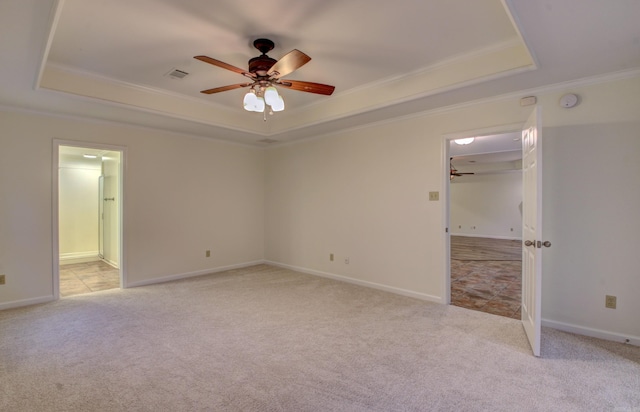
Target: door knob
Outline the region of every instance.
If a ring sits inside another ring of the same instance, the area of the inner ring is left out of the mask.
[[[551,246],[551,242],[549,241],[545,241],[541,244],[545,247],[549,247]]]
[[[534,242],[529,240],[527,240],[524,242],[525,246],[530,246],[534,245]]]

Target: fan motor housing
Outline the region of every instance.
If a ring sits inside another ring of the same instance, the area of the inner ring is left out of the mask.
[[[268,71],[268,70],[278,61],[265,55],[260,55],[262,56],[255,57],[249,60],[248,67],[249,65],[249,72],[255,74],[259,76],[266,76]]]

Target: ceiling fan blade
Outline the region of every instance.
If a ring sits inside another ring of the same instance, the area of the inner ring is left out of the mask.
[[[283,77],[291,73],[301,67],[312,59],[309,56],[302,52],[296,49],[294,49],[279,60],[271,67],[266,75],[277,78]]]
[[[248,87],[254,83],[239,83],[241,84],[236,84],[219,87],[205,90],[202,90],[201,93],[208,94],[212,94],[226,91],[240,88],[244,87]]]
[[[303,81],[291,80],[281,80],[276,83],[277,85],[285,87],[294,90],[325,95],[331,95],[335,89],[335,86],[317,83]]]
[[[215,66],[220,67],[251,78],[255,78],[255,75],[243,69],[237,67],[215,59],[211,58],[207,56],[199,55],[201,56],[194,56],[194,58],[207,63],[211,64]]]

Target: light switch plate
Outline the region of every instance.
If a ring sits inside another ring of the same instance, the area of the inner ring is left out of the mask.
[[[617,297],[615,296],[610,295],[606,295],[605,300],[605,307],[608,308],[612,309],[616,309],[617,303]]]

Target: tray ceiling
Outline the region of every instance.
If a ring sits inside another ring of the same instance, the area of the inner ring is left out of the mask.
[[[0,3],[0,36],[11,41],[0,42],[0,57],[4,75],[0,79],[0,105],[137,125],[260,146],[260,141],[288,142],[390,118],[592,77],[627,72],[637,73],[640,67],[640,2],[633,0],[568,2],[560,0],[538,2],[527,0],[443,0],[379,2],[363,0],[341,1],[334,0],[310,1],[274,0],[257,3],[249,0],[133,0],[8,0]],[[277,60],[295,47],[312,57],[310,62],[285,78],[336,85],[336,91],[331,97],[281,89],[287,108],[263,121],[262,115],[242,110],[243,88],[213,95],[202,95],[199,90],[243,82],[243,76],[193,59],[197,55],[206,55],[241,68],[260,53],[251,44],[259,36],[272,39],[277,47],[268,54]],[[176,68],[190,74],[179,80],[166,75]]]

